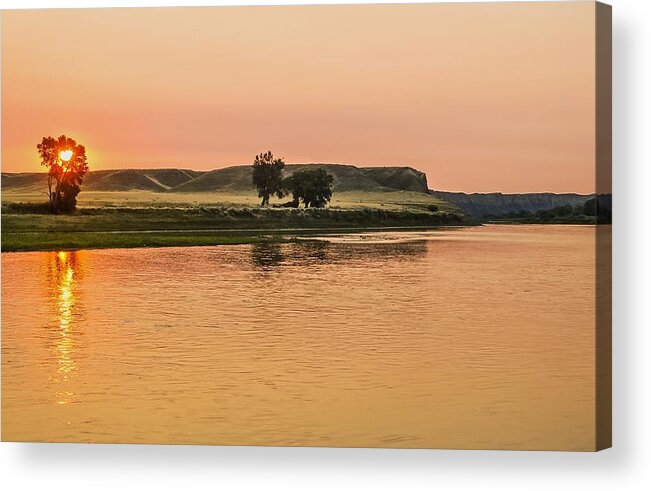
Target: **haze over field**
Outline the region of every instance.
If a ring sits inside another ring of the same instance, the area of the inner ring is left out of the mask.
[[[183,167],[201,170],[250,162],[256,153],[269,149],[288,162],[343,162],[361,166],[409,165],[427,173],[434,189],[471,192],[594,192],[594,2],[469,5],[449,4],[412,5],[122,9],[11,11],[2,14],[2,171],[7,172],[39,172],[35,146],[44,135],[68,134],[87,147],[91,169]]]

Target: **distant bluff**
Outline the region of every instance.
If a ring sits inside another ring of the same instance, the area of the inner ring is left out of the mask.
[[[360,168],[352,165],[332,164],[320,164],[289,164],[285,168],[284,176],[291,176],[294,172],[307,168],[323,168],[334,177],[333,188],[335,192],[354,191],[367,191],[407,190],[428,193],[428,188],[425,174],[409,167],[394,167]],[[252,170],[251,166],[234,166],[202,173],[195,179],[189,180],[173,189],[176,192],[208,192],[219,191],[242,192],[252,190],[251,178]]]
[[[158,192],[170,192],[199,193],[224,191],[239,192],[252,191],[251,177],[252,167],[248,165],[240,165],[207,171],[197,171],[186,169],[130,169],[90,171],[84,181],[83,190],[104,191],[127,191],[138,190]],[[334,176],[334,191],[380,191],[401,190],[428,193],[428,186],[426,174],[410,167],[358,167],[351,165],[317,163],[319,164],[288,164],[285,169],[285,176],[309,166],[323,168]],[[48,184],[46,173],[2,173],[2,189],[30,190],[41,189]]]
[[[469,193],[430,191],[435,197],[453,204],[473,218],[481,218],[487,216],[501,216],[513,212],[535,212],[541,210],[548,210],[560,206],[568,205],[573,206],[582,205],[595,195],[583,195],[572,193],[528,193],[514,194],[492,193]]]

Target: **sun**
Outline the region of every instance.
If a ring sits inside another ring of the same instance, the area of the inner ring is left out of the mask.
[[[59,156],[60,160],[65,162],[69,161],[72,157],[73,153],[72,150],[64,150],[59,152]]]

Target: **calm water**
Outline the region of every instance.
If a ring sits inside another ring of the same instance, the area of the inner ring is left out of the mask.
[[[489,226],[445,231],[338,236],[321,243],[2,254],[2,440],[90,442],[206,443],[219,444],[484,448],[591,449],[594,445],[594,228],[575,226]]]

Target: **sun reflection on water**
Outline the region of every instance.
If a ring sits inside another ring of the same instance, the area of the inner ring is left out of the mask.
[[[58,329],[58,336],[55,343],[55,352],[57,364],[52,380],[56,385],[55,399],[58,404],[67,404],[74,402],[75,394],[66,388],[77,370],[75,358],[77,349],[75,337],[76,325],[75,321],[76,315],[76,283],[81,270],[79,253],[62,251],[52,254],[49,266],[50,282],[54,304],[55,325]]]

